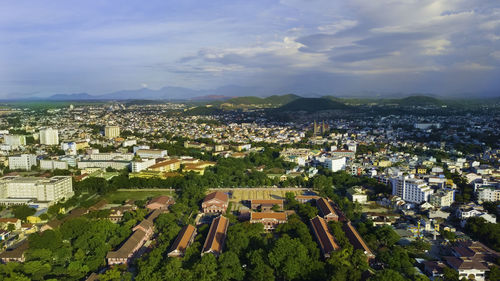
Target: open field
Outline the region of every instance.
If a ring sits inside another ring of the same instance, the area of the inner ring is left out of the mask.
[[[295,194],[295,195],[299,195],[303,193],[303,191],[299,189],[297,190],[283,190],[271,189],[267,190],[259,189],[232,189],[230,193],[231,195],[230,201],[235,203],[239,202],[243,200],[262,199],[284,199],[287,192],[291,192]]]
[[[150,197],[154,197],[158,196],[163,195],[175,196],[175,192],[173,190],[169,190],[165,189],[161,190],[156,189],[154,190],[118,190],[118,191],[109,193],[101,197],[111,203],[115,201],[123,201],[128,199],[139,200],[144,200]]]

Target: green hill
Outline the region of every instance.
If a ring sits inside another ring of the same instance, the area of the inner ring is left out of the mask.
[[[301,97],[296,95],[290,94],[285,95],[275,95],[264,98],[251,96],[240,97],[234,98],[224,101],[219,101],[213,105],[230,105],[234,107],[240,107],[238,106],[244,107],[254,105],[269,107],[277,107],[288,103]]]
[[[417,96],[411,96],[397,100],[394,100],[401,106],[430,106],[428,105],[440,106],[444,104],[444,102],[436,98],[428,96],[423,96],[419,95]]]
[[[311,112],[325,110],[344,110],[350,107],[340,102],[334,101],[330,99],[322,98],[299,98],[289,103],[284,105],[279,108],[280,111],[304,111]]]
[[[215,115],[221,113],[221,110],[217,108],[213,107],[199,106],[187,110],[183,112],[183,114],[188,116],[193,115]]]

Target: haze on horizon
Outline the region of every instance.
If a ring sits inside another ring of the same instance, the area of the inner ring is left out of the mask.
[[[102,94],[119,90],[146,87],[154,89],[171,86],[199,89],[211,89],[227,85],[235,85],[255,88],[257,93],[280,94],[291,92],[306,96],[310,94],[344,94],[363,92],[395,93],[432,93],[447,96],[469,93],[500,96],[500,2],[496,0],[369,0],[316,0],[190,1],[128,1],[121,0],[99,1],[3,1],[0,11],[0,98],[44,96],[61,93],[86,92],[90,94]]]

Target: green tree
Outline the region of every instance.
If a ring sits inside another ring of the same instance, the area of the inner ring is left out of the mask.
[[[15,206],[13,209],[13,213],[15,217],[19,219],[24,221],[29,216],[31,216],[35,214],[36,213],[36,209],[34,208],[32,208],[26,205],[18,205],[20,206]]]
[[[194,266],[193,271],[194,276],[194,280],[205,281],[213,281],[217,279],[217,261],[214,255],[210,254],[205,254],[201,259],[201,261]]]
[[[379,271],[373,276],[368,280],[371,281],[385,281],[389,280],[394,281],[406,281],[406,280],[401,274],[396,271],[389,269],[385,269],[381,271]]]
[[[245,274],[241,266],[241,264],[237,254],[231,251],[229,251],[222,254],[219,258],[219,276],[220,280],[224,281],[235,280],[243,280]]]
[[[301,243],[299,239],[293,239],[286,235],[284,236],[278,239],[275,243],[268,255],[269,263],[280,277],[286,280],[293,280],[307,275],[309,270],[303,266],[310,263],[307,248]]]

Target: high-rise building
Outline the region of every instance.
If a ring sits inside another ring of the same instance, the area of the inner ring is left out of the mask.
[[[411,178],[407,176],[399,176],[401,177],[392,178],[391,181],[393,192],[392,194],[400,197],[404,200],[413,203],[420,203],[429,201],[429,198],[433,191],[423,180],[419,179]]]
[[[120,130],[119,126],[105,126],[104,134],[106,136],[104,137],[111,138],[109,139],[114,138],[120,136]]]
[[[10,156],[8,159],[9,165],[9,169],[12,170],[20,169],[21,170],[31,170],[31,167],[37,164],[36,159],[36,155],[32,154],[22,154],[20,155],[14,156]]]
[[[47,145],[59,145],[58,130],[50,128],[44,128],[39,130],[41,131],[39,132],[40,136],[40,144]]]

